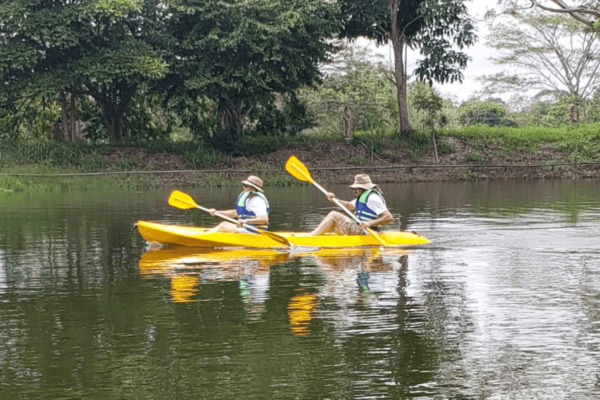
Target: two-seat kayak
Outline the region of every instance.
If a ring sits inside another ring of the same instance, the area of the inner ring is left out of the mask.
[[[233,248],[237,247],[254,248],[281,248],[282,244],[265,235],[246,233],[218,233],[208,232],[208,228],[189,226],[173,225],[144,221],[137,221],[137,228],[141,236],[149,242],[164,245],[171,244],[185,246],[217,248]],[[331,248],[358,247],[371,246],[380,246],[381,244],[376,238],[370,235],[338,235],[331,233],[320,236],[300,236],[301,233],[285,232],[273,232],[285,238],[294,246],[301,246]],[[388,245],[397,246],[411,246],[429,243],[429,240],[414,232],[392,231],[383,231],[380,236]]]

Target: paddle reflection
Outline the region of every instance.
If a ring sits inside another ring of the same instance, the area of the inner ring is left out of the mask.
[[[310,334],[309,324],[314,316],[314,311],[318,304],[317,294],[313,293],[301,293],[292,297],[289,302],[287,308],[290,327],[290,332],[295,336],[304,336]],[[298,290],[303,292],[303,288]]]
[[[171,282],[171,295],[174,303],[183,303],[196,301],[193,297],[198,291],[199,278],[197,276],[185,275],[178,275],[172,277]]]

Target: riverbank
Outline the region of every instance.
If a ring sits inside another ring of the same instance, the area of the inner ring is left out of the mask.
[[[225,155],[212,151],[195,154],[191,163],[189,153],[150,151],[146,148],[129,146],[104,148],[79,155],[58,155],[63,159],[34,163],[31,156],[27,158],[0,151],[0,191],[84,189],[101,186],[135,189],[166,186],[181,187],[208,187],[238,185],[240,179],[252,173],[260,175],[270,187],[302,184],[285,172],[284,165],[289,156],[295,155],[308,167],[314,178],[326,183],[346,183],[357,173],[366,172],[379,183],[489,180],[506,179],[578,179],[600,177],[600,129],[597,124],[575,129],[541,128],[505,128],[473,127],[451,132],[443,132],[438,139],[438,160],[429,137],[422,134],[404,142],[395,138],[362,133],[349,140],[340,137],[282,140],[275,151],[239,157]],[[64,157],[76,157],[78,162],[65,162]],[[196,168],[204,164],[207,168]]]

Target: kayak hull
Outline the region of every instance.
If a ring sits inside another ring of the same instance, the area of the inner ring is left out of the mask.
[[[163,245],[170,244],[184,246],[218,248],[282,248],[282,244],[264,235],[245,233],[215,233],[207,232],[209,228],[165,224],[146,221],[137,221],[138,232],[146,241]],[[382,245],[371,235],[349,235],[345,236],[332,234],[328,234],[320,236],[295,236],[293,232],[273,232],[288,239],[293,245],[299,246],[335,248],[372,246]],[[429,242],[427,239],[415,233],[394,231],[387,231],[380,234],[381,238],[391,245],[400,246],[409,246],[425,244]]]

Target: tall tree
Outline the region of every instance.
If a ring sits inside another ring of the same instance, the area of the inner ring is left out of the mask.
[[[123,116],[132,97],[141,83],[161,77],[166,72],[167,66],[157,45],[160,41],[160,20],[169,17],[162,1],[154,0],[6,0],[0,6],[0,91],[32,97],[62,93],[61,98],[65,100],[66,93],[70,94],[69,108],[73,111],[75,96],[87,95],[92,97],[102,111],[104,122],[108,129],[111,141],[119,142],[124,136]]]
[[[392,80],[392,75],[381,56],[377,56],[367,48],[363,48],[357,45],[340,43],[338,50],[333,54],[330,61],[321,67],[324,74],[323,83],[314,89],[303,89],[299,91],[299,96],[307,105],[318,124],[314,129],[315,132],[333,132],[340,133],[342,129],[342,117],[347,106],[352,114],[353,128],[357,130],[371,130],[375,129],[392,130],[397,126],[397,101],[394,95],[394,84]]]
[[[557,14],[567,15],[584,25],[593,31],[600,32],[600,26],[598,23],[600,19],[600,5],[597,0],[591,0],[575,2],[570,2],[562,0],[502,0],[498,3],[504,3],[505,7],[504,12],[510,14],[535,7],[540,10]],[[490,15],[495,15],[495,11],[491,11]]]
[[[173,44],[177,58],[173,60],[173,73],[163,81],[173,93],[183,93],[194,98],[203,97],[210,99],[216,108],[221,134],[230,134],[233,141],[253,124],[250,115],[258,105],[271,105],[278,94],[291,94],[299,87],[313,84],[320,80],[319,62],[323,61],[332,47],[328,40],[339,27],[336,17],[336,5],[327,0],[250,0],[241,2],[236,0],[174,0],[174,4],[177,11],[170,23],[170,30],[175,38]]]
[[[394,72],[399,110],[398,119],[400,132],[404,138],[410,129],[407,101],[407,86],[403,52],[406,46],[419,47],[424,58],[417,62],[416,74],[421,80],[443,82],[462,81],[463,77],[461,70],[466,67],[468,56],[463,52],[452,49],[455,44],[460,50],[473,44],[476,37],[471,19],[468,15],[464,0],[340,0],[342,17],[344,26],[340,36],[348,38],[367,37],[381,44],[391,42],[394,50],[395,66]]]
[[[500,56],[492,58],[498,64],[511,66],[511,71],[485,77],[486,82],[498,92],[504,92],[508,90],[521,91],[525,88],[538,90],[544,93],[552,93],[560,96],[566,94],[571,98],[582,99],[590,98],[600,88],[600,40],[595,33],[566,16],[542,14],[538,11],[531,11],[526,13],[515,13],[511,16],[505,16],[505,22],[491,24],[488,39],[489,44],[500,51]]]

